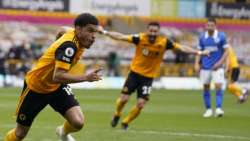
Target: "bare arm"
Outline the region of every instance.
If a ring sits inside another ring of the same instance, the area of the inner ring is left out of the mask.
[[[222,66],[226,61],[227,57],[228,59],[229,50],[230,49],[226,48],[225,47],[223,55],[218,62],[214,64],[213,69],[215,70],[221,67],[222,67]]]
[[[107,31],[105,35],[106,35],[116,40],[128,41],[128,36],[118,32],[111,31]]]
[[[201,55],[209,55],[210,52],[206,50],[202,51],[195,49],[192,48],[184,45],[180,45],[175,43],[177,47],[177,49],[178,49],[183,52],[192,54]]]
[[[119,32],[111,31],[104,30],[102,26],[99,26],[98,29],[99,33],[106,35],[112,38],[113,39],[117,40],[128,41],[129,39],[128,35],[123,34]]]
[[[195,61],[194,68],[196,73],[198,73],[200,70],[200,62],[201,56],[200,55],[196,55],[195,57]]]
[[[53,81],[57,83],[67,83],[65,84],[72,83],[84,82],[86,81],[90,82],[97,81],[101,80],[101,76],[97,74],[99,73],[98,72],[102,69],[97,69],[90,73],[85,75],[77,75],[69,74],[66,70],[59,68],[55,68],[53,76]]]

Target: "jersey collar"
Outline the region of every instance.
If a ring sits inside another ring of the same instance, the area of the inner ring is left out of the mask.
[[[218,37],[218,30],[215,30],[212,37],[215,39]],[[208,38],[209,37],[208,32],[207,30],[205,33],[205,38]]]

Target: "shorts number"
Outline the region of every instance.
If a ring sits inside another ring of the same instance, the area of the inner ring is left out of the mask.
[[[71,88],[69,87],[71,86],[67,86],[63,87],[63,91],[64,89],[68,95],[72,95],[73,93]]]
[[[145,95],[150,94],[151,90],[151,87],[145,86],[143,86],[142,89],[142,94]]]

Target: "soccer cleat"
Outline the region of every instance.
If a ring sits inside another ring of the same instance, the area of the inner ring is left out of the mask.
[[[215,113],[215,117],[222,117],[224,115],[224,111],[220,108],[216,108]]]
[[[56,128],[56,133],[58,137],[59,137],[61,141],[75,141],[75,139],[69,134],[65,135],[63,131],[63,127],[61,126],[60,126]]]
[[[247,100],[249,93],[250,92],[246,89],[245,88],[241,97],[240,97],[238,102],[241,104],[243,103]]]
[[[123,123],[122,122],[121,127],[123,130],[127,130],[128,128],[128,124],[127,123]]]
[[[207,118],[212,116],[213,114],[213,113],[212,109],[207,109],[203,115],[204,118]]]
[[[119,121],[120,117],[121,116],[113,116],[113,118],[111,122],[111,126],[114,127],[116,127]]]

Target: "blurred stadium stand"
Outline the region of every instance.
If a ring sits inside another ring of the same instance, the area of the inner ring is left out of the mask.
[[[103,26],[107,29],[129,34],[137,33],[145,30],[147,22],[152,21],[159,21],[162,26],[162,33],[172,39],[189,46],[196,47],[198,34],[203,30],[206,17],[216,17],[218,20],[218,27],[227,33],[230,43],[235,49],[242,67],[241,81],[245,81],[250,80],[250,42],[249,38],[250,34],[250,0],[161,0],[140,0],[140,2],[133,0],[128,0],[124,1],[118,0],[57,0],[0,0],[0,44],[1,58],[5,59],[1,62],[1,68],[5,68],[3,76],[6,74],[12,77],[22,77],[32,66],[43,52],[55,39],[55,37],[59,26],[71,26],[74,18],[78,13],[85,12],[90,12],[98,16]],[[78,64],[80,69],[72,70],[72,73],[80,73],[94,66],[103,66],[108,72],[108,57],[110,53],[115,51],[119,61],[119,74],[125,77],[129,69],[129,64],[134,54],[134,49],[131,44],[116,41],[98,34],[98,37],[91,50],[87,50],[83,57],[83,60]],[[159,76],[190,77],[195,76],[193,65],[194,56],[185,54],[178,52],[166,52]],[[105,72],[106,75],[113,73]]]

